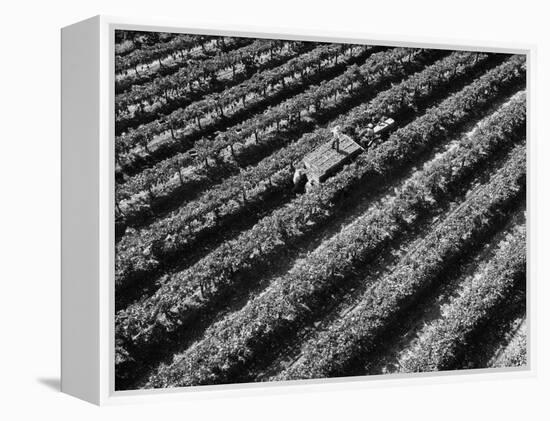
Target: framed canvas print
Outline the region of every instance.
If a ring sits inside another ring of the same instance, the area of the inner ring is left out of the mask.
[[[464,373],[473,376],[509,375],[531,370],[528,254],[529,47],[435,44],[406,40],[303,33],[257,32],[240,28],[192,28],[98,17],[62,29],[62,250],[62,391],[96,403],[181,395],[190,391],[225,392],[242,388],[306,388],[313,384],[383,379],[406,382],[411,378]]]

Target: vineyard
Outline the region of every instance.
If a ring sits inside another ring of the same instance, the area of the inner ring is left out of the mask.
[[[126,31],[117,31],[115,51],[115,235],[115,390],[174,387],[483,368],[527,366],[526,249],[526,58],[521,55],[379,46]],[[343,138],[360,145],[360,154],[344,161],[321,182],[300,185],[296,181],[307,155],[333,144],[341,130]],[[392,123],[375,133],[386,120]]]

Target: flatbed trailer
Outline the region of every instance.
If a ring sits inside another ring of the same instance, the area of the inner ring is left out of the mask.
[[[323,144],[307,155],[303,158],[303,162],[306,169],[308,180],[315,184],[319,184],[335,173],[364,150],[362,147],[347,135],[341,135],[338,150],[332,147],[332,140]]]

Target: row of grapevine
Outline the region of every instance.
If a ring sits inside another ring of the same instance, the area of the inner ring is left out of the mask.
[[[147,248],[154,242],[169,236],[170,250],[167,254],[172,254],[192,245],[195,239],[217,230],[224,224],[228,224],[248,209],[261,207],[260,204],[269,198],[287,191],[292,178],[292,163],[299,159],[328,136],[328,130],[323,129],[307,135],[265,159],[258,164],[226,180],[180,210],[154,224],[147,229],[140,230],[137,234],[125,236],[117,246],[117,278],[122,284],[127,276],[134,277],[135,272],[139,272],[143,276],[157,266],[140,263],[141,259],[153,260],[155,257],[135,256],[132,251],[138,243]],[[162,197],[156,194],[158,190],[139,198],[137,202],[129,202],[133,207],[121,206],[126,217],[130,217],[148,212],[147,204],[155,200],[159,202]],[[402,106],[396,112],[395,117],[415,103],[414,98],[421,99],[425,98],[432,91],[426,88],[425,90],[414,89],[415,93],[407,104],[400,102]],[[465,56],[458,56],[453,60],[438,63],[442,71],[466,60]],[[374,79],[371,83],[371,89],[376,90],[394,76],[385,75]],[[393,96],[385,96],[385,101],[374,101],[371,110],[380,111],[388,106],[387,101],[393,101]],[[391,90],[409,89],[412,84],[400,83]],[[184,188],[179,191],[186,191],[186,186],[182,180],[176,185]],[[124,184],[118,188],[123,191],[133,184]],[[173,201],[168,189],[164,189],[165,196]],[[453,80],[450,76],[448,80],[440,81],[442,85]],[[160,183],[161,177],[157,174],[154,178]],[[122,191],[117,191],[118,201]],[[203,180],[209,175],[204,173]],[[147,169],[142,175],[148,174]]]
[[[120,41],[116,41],[115,44],[115,57],[121,57],[126,55],[134,51],[139,48],[140,48],[140,43],[128,38]]]
[[[404,231],[413,226],[428,212],[432,213],[446,209],[445,197],[453,196],[457,186],[462,185],[467,178],[476,174],[476,168],[489,158],[488,150],[481,150],[473,140],[466,140],[466,145],[459,144],[458,149],[451,149],[443,156],[432,161],[420,172],[413,175],[392,197],[384,198],[374,205],[364,214],[301,261],[282,277],[273,281],[273,286],[252,300],[241,310],[209,328],[201,341],[190,347],[176,363],[160,370],[154,377],[153,383],[154,387],[177,384],[182,385],[224,382],[253,360],[258,361],[256,351],[275,348],[277,339],[285,337],[312,319],[313,315],[323,313],[326,301],[346,278],[353,275],[356,268],[367,264],[383,246],[397,239]],[[499,143],[488,142],[485,146],[490,150],[499,147]],[[198,360],[202,363],[197,365],[193,364]],[[188,367],[199,367],[191,371]],[[499,140],[505,143],[506,138]]]
[[[462,283],[454,298],[441,309],[442,317],[425,327],[419,332],[418,337],[413,346],[400,360],[400,371],[407,372],[416,372],[437,371],[447,369],[455,361],[456,355],[468,340],[468,336],[486,320],[502,300],[516,287],[517,283],[525,281],[526,259],[525,251],[526,247],[526,239],[525,224],[515,227],[501,243],[495,255],[476,270],[474,274]]]
[[[238,85],[226,90],[215,97],[207,97],[203,100],[192,104],[188,107],[171,115],[168,122],[175,127],[189,124],[193,119],[200,128],[202,120],[208,119],[209,115],[216,114],[216,117],[226,117],[227,109],[234,113],[236,108],[241,101],[243,106],[255,101],[255,97],[267,98],[268,94],[279,89],[288,89],[297,81],[302,82],[307,78],[319,73],[326,68],[335,67],[340,63],[343,68],[354,59],[362,58],[368,53],[376,50],[369,46],[351,46],[345,49],[340,45],[331,44],[320,46],[275,68],[257,74]]]
[[[316,228],[335,215],[339,206],[345,206],[345,201],[339,200],[355,186],[367,178],[378,180],[380,176],[386,174],[401,162],[406,161],[419,149],[444,137],[461,122],[465,121],[477,107],[467,101],[471,96],[476,96],[479,106],[488,100],[489,92],[483,98],[477,95],[485,91],[488,83],[492,83],[503,68],[499,67],[472,85],[455,95],[427,114],[391,136],[387,143],[359,158],[357,162],[309,194],[300,196],[286,206],[275,211],[237,239],[222,245],[191,269],[166,280],[158,292],[150,299],[132,306],[117,315],[118,336],[130,345],[149,343],[167,338],[167,332],[177,330],[178,326],[197,311],[233,289],[241,278],[248,272],[253,277],[261,266],[269,266],[270,261],[285,248]],[[431,132],[434,124],[440,129],[435,132]]]
[[[242,177],[237,177],[220,185],[221,189],[213,190],[213,194],[206,194],[200,201],[205,204],[196,208],[201,212],[194,212],[193,207],[198,205],[198,201],[190,204],[164,221],[153,225],[151,230],[143,230],[136,236],[125,236],[117,246],[116,276],[119,285],[123,285],[139,276],[151,273],[159,267],[159,257],[182,251],[193,238],[208,232],[214,232],[220,228],[219,222],[231,222],[233,213],[237,215],[243,206],[256,206],[267,196],[287,189],[292,177],[291,164],[297,153],[305,153],[309,148],[329,139],[330,135],[329,130],[320,130],[312,134],[306,135],[296,145],[283,150],[264,166],[259,167],[258,173],[244,172]],[[337,210],[335,205],[339,186],[335,184],[326,197],[319,198],[319,205],[313,206],[309,195],[305,198],[299,198],[289,210],[282,209],[281,225],[295,226],[298,220],[303,219],[299,226],[303,225],[306,220],[312,218],[306,216],[310,208],[316,209],[314,216],[320,219],[313,225],[322,224],[327,217]],[[430,126],[437,127],[438,119],[430,124],[426,123],[438,116],[437,109],[391,136],[385,150],[389,158],[400,150],[400,144],[414,144],[412,139],[419,139],[418,131],[429,133]],[[477,84],[477,89],[466,90],[466,94],[457,94],[442,105],[445,112],[438,113],[444,122],[446,113],[452,117],[453,106],[457,109],[457,124],[467,118],[472,106],[460,106],[460,101],[486,89],[486,83]],[[371,163],[365,166],[361,165],[374,151],[363,157],[359,157],[359,163],[351,167],[358,173],[349,179],[343,178],[342,182],[351,184],[348,189],[368,174],[372,167]],[[217,251],[222,255],[230,250],[243,250],[243,255],[248,256],[252,251],[247,248],[255,242],[254,237],[258,235],[253,232],[251,239],[244,235],[240,242],[249,245],[245,247],[227,243],[227,251],[222,247]],[[156,244],[155,254],[134,253],[139,243],[148,248],[156,240],[164,240],[161,244]],[[388,103],[374,99],[371,111],[376,112],[387,107]],[[487,97],[480,101],[479,106],[483,106],[496,96],[498,92],[488,92]],[[499,74],[500,67],[487,74],[485,78],[488,81]],[[419,98],[425,98],[429,91],[415,90]],[[247,188],[244,198],[242,186],[251,181],[251,188]],[[266,227],[279,225],[273,221],[265,220]],[[384,153],[376,157],[376,165],[384,157]],[[257,175],[259,183],[254,185],[252,175]],[[447,133],[438,129],[437,135]],[[384,172],[375,170],[373,176]],[[459,115],[460,109],[469,111]],[[345,173],[337,175],[336,179],[343,177]],[[291,153],[282,154],[289,148]],[[266,228],[256,227],[260,232]],[[383,96],[391,101],[392,96]],[[216,195],[220,195],[220,201],[216,200]],[[355,119],[356,114],[352,113],[351,118]],[[406,155],[401,155],[401,159],[406,159]],[[233,195],[223,195],[224,191]],[[149,237],[154,241],[146,241]],[[295,211],[295,217],[290,216]],[[410,87],[415,86],[404,83]]]
[[[213,159],[225,148],[229,148],[234,158],[239,160],[240,155],[250,155],[265,144],[272,143],[279,135],[283,124],[292,129],[294,124],[299,124],[303,118],[315,118],[331,109],[340,107],[357,96],[364,97],[389,83],[398,80],[439,57],[441,52],[434,53],[430,51],[417,50],[407,53],[399,48],[390,52],[380,53],[373,56],[363,65],[359,67],[352,66],[344,74],[317,87],[312,87],[307,91],[240,124],[225,132],[220,138],[213,142],[202,139],[195,145],[196,159],[205,161],[205,167],[209,168],[208,160]],[[456,67],[451,71],[435,67],[447,64],[443,61],[428,68],[439,72],[433,83],[424,85],[419,84],[415,90],[423,92],[433,92],[432,87],[439,88],[473,70],[489,60],[489,56],[476,54],[454,55],[450,58],[458,67],[461,60],[465,63],[463,68]],[[396,115],[397,111],[392,106],[375,114],[369,113],[368,118],[364,115],[364,124],[378,120],[384,115]],[[404,104],[412,102],[410,98],[406,98],[406,93],[413,99],[418,99],[418,92],[407,93],[402,89],[400,101],[395,108],[405,109]],[[355,113],[360,115],[367,105],[357,107]],[[394,96],[396,90],[388,90],[387,95]],[[343,116],[334,124],[339,124],[340,120],[348,118]],[[408,59],[405,64],[403,54],[407,55]]]
[[[277,376],[276,379],[319,378],[329,376],[345,375],[347,368],[354,358],[365,354],[374,344],[378,335],[397,318],[400,311],[410,306],[417,296],[437,283],[438,278],[462,254],[483,240],[484,235],[491,231],[492,226],[503,218],[503,212],[525,194],[525,145],[515,148],[505,166],[486,184],[469,197],[445,219],[434,227],[419,246],[404,258],[393,272],[382,278],[366,291],[358,305],[308,342],[303,348],[300,359]]]
[[[245,46],[252,43],[252,39],[240,38],[221,37],[211,39],[206,43],[202,43],[202,48],[197,45],[191,46],[187,49],[170,50],[170,53],[162,54],[159,53],[155,54],[155,61],[139,65],[132,71],[125,70],[115,76],[115,94],[119,95],[132,89],[133,86],[142,85],[153,81],[157,77],[167,76],[172,74],[191,63],[198,61],[203,61],[222,53]]]
[[[527,360],[527,320],[524,318],[517,331],[515,334],[503,350],[491,362],[491,366],[498,368],[521,366],[527,366],[528,361]]]
[[[155,148],[169,149],[168,143],[177,144],[192,137],[197,137],[197,133],[208,131],[209,126],[219,127],[221,122],[227,123],[233,115],[241,115],[247,110],[257,110],[257,105],[272,97],[277,97],[283,91],[293,92],[296,88],[308,86],[313,77],[329,74],[328,70],[345,68],[346,64],[363,59],[374,47],[362,46],[354,48],[349,48],[347,53],[343,51],[341,46],[331,45],[323,45],[297,57],[275,68],[266,70],[253,76],[245,81],[220,93],[214,93],[173,112],[163,120],[150,125],[143,126],[125,136],[120,137],[118,146],[119,158],[121,162],[137,146],[141,146],[147,155],[155,152],[149,149],[148,144],[154,137],[164,133],[169,134],[164,141],[155,140]],[[323,62],[322,57],[326,57]]]
[[[320,113],[338,97],[347,99],[361,93],[361,89],[373,85],[380,85],[382,80],[400,79],[407,74],[407,67],[404,61],[405,57],[409,57],[408,62],[421,63],[428,61],[440,56],[440,52],[435,52],[431,50],[414,50],[397,48],[393,50],[378,53],[373,55],[361,66],[351,66],[340,76],[311,87],[306,91],[243,122],[227,131],[212,141],[203,138],[194,145],[198,161],[205,160],[216,156],[224,149],[229,147],[233,151],[233,146],[246,144],[248,139],[253,137],[255,144],[261,142],[263,135],[277,131],[285,124],[289,126],[294,122],[300,123],[302,118]]]
[[[206,42],[209,37],[194,35],[179,34],[174,36],[167,41],[150,45],[144,45],[124,55],[115,55],[115,64],[116,74],[125,70],[134,68],[141,64],[146,64],[163,57],[171,53],[175,50],[179,51],[188,50]]]
[[[165,32],[157,33],[142,31],[115,31],[115,57],[123,57],[141,48],[148,48],[156,44],[168,42],[179,34]]]
[[[150,213],[152,209],[162,208],[162,203],[172,202],[176,193],[194,190],[203,183],[208,183],[215,176],[232,167],[227,165],[226,161],[219,161],[206,165],[195,166],[190,174],[186,173],[186,168],[191,162],[190,154],[180,153],[131,178],[127,183],[119,186],[116,199],[126,219],[139,221],[144,214]],[[396,118],[403,109],[411,109],[418,99],[425,99],[428,94],[473,74],[494,57],[468,53],[455,53],[439,61],[413,76],[408,82],[403,82],[386,91],[384,96],[379,96],[375,104],[366,103],[353,109],[356,118],[348,118],[347,113],[335,122],[344,126],[363,125],[378,119],[383,115],[389,115]],[[387,75],[371,82],[369,91],[376,91],[396,75]],[[281,138],[280,132],[271,134],[274,139],[265,138],[261,144],[269,144]],[[249,153],[260,145],[248,143],[236,153],[245,151]],[[341,108],[346,97],[341,97],[333,106]],[[141,194],[132,200],[128,199],[146,190],[148,195]],[[414,63],[410,63],[409,71],[413,71],[416,67]]]
[[[117,95],[115,101],[117,135],[140,124],[153,121],[163,114],[169,113],[214,90],[222,90],[239,82],[256,71],[276,66],[312,48],[311,44],[299,42],[284,42],[275,41],[269,42],[258,40],[251,44],[216,56],[207,60],[192,63],[173,74],[168,76],[157,78],[150,84],[136,86],[130,91]]]
[[[299,126],[298,117],[291,121],[288,114],[315,106],[315,102],[327,97],[331,98],[331,104],[324,104],[324,108],[308,112],[309,119],[316,119],[331,110],[345,108],[345,104],[354,98],[363,97],[382,88],[394,80],[399,80],[438,56],[420,53],[410,54],[407,66],[395,66],[391,72],[380,71],[371,75],[366,89],[357,89],[339,95],[337,99],[332,98],[333,91],[327,88],[327,84],[311,87],[308,91],[281,104],[267,109],[263,114],[254,116],[244,122],[223,132],[216,141],[202,140],[197,142],[195,151],[200,160],[208,163],[194,162],[194,158],[188,153],[181,153],[167,159],[131,178],[117,189],[116,199],[124,213],[132,218],[132,207],[137,205],[139,213],[156,206],[143,202],[149,198],[152,202],[162,202],[173,197],[171,192],[175,190],[188,191],[187,183],[197,186],[198,177],[206,182],[212,179],[211,174],[220,174],[225,169],[231,168],[226,159],[215,158],[220,149],[229,146],[236,155],[248,154],[261,156],[260,150],[270,147],[271,143],[280,142],[283,124],[295,133]],[[405,104],[404,98],[407,94],[410,98],[408,104],[421,93],[431,91],[431,86],[441,86],[472,72],[476,66],[488,60],[486,55],[470,65],[471,56],[453,55],[452,62],[457,66],[466,65],[455,72],[445,69],[452,63],[440,62],[438,71],[446,75],[435,85],[419,85],[414,92],[405,93],[403,83],[397,85],[402,88],[400,103]],[[404,54],[402,50],[394,50],[373,55],[362,67],[364,71],[369,68],[369,63],[381,63],[390,62],[392,56]],[[137,202],[124,204],[120,203],[143,191],[147,191],[149,195],[141,195]],[[189,176],[184,175],[185,169],[194,163],[193,170]],[[260,133],[270,130],[270,135],[259,139]],[[256,142],[246,142],[246,138],[254,134]],[[388,107],[394,117],[398,111]],[[173,179],[175,174],[179,174],[177,180]],[[342,78],[347,78],[349,74],[343,74]],[[330,85],[339,85],[330,81]],[[395,95],[396,89],[390,91]]]

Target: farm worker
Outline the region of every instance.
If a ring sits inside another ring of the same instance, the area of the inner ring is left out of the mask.
[[[338,125],[331,129],[331,131],[333,135],[333,140],[331,146],[331,148],[335,149],[338,153],[339,151],[340,137],[341,135],[340,126]]]
[[[374,133],[373,123],[369,123],[366,129],[359,133],[359,138],[362,139],[364,135],[365,139],[361,142],[365,148],[368,148],[374,139],[375,134]]]
[[[365,131],[365,136],[366,134],[367,139],[371,139],[374,138],[374,131],[373,124],[371,123],[369,123]]]
[[[294,192],[298,192],[302,190],[307,181],[307,178],[306,173],[304,168],[300,168],[296,168],[293,178],[293,182],[294,186],[293,190]]]
[[[314,185],[312,181],[313,180],[308,180],[306,184],[305,185],[305,192],[307,193],[313,190]]]

